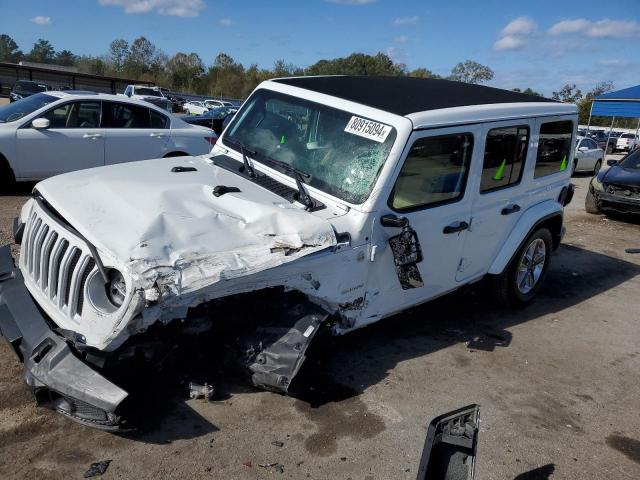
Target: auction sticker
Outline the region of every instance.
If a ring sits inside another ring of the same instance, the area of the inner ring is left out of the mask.
[[[387,125],[362,118],[356,116],[352,116],[344,130],[345,132],[360,136],[380,143],[384,142],[391,131],[392,127]]]

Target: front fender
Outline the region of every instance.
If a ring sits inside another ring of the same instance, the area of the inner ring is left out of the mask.
[[[562,217],[563,213],[563,206],[555,200],[547,200],[538,204],[532,206],[523,213],[494,259],[491,266],[488,271],[489,274],[499,274],[503,272],[522,243],[533,229],[541,223],[553,217],[558,216]]]

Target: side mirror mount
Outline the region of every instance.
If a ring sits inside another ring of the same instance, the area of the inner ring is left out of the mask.
[[[37,129],[46,129],[50,127],[50,122],[48,119],[44,118],[37,118],[33,120],[31,124],[32,128]]]
[[[387,227],[404,228],[409,225],[409,220],[405,217],[392,214],[388,214],[381,217],[380,220],[382,226]]]
[[[618,163],[618,161],[613,159],[609,159],[611,160],[607,160],[607,165],[611,167],[617,165]]]

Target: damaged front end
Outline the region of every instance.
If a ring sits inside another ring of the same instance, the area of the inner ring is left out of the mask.
[[[51,328],[46,317],[37,306],[25,287],[21,272],[14,265],[9,245],[0,248],[0,332],[19,358],[24,364],[24,379],[35,395],[39,405],[55,410],[64,415],[85,425],[103,429],[117,429],[122,427],[122,419],[119,413],[119,408],[128,394],[81,360],[70,347],[64,337]]]

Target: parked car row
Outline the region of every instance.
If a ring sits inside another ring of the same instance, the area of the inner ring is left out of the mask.
[[[640,146],[640,141],[635,134],[625,133],[613,131],[580,129],[578,133],[581,136],[588,137],[594,140],[602,150],[606,150],[607,154],[613,153],[617,151],[630,151]]]
[[[34,180],[39,180],[65,172],[111,164],[154,158],[205,154],[209,152],[218,138],[212,129],[190,124],[149,103],[122,96],[75,91],[48,91],[34,94],[0,108],[0,182]]]
[[[221,134],[223,130],[236,113],[237,109],[226,107],[216,107],[210,109],[202,114],[198,115],[190,115],[181,117],[182,120],[190,124],[199,125],[204,126],[213,130],[219,135]]]

